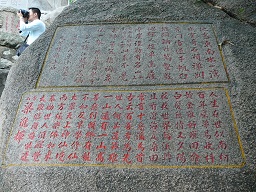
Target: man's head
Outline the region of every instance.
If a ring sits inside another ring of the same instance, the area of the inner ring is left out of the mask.
[[[37,8],[32,7],[30,8],[29,9],[29,17],[28,21],[33,21],[37,19],[40,19],[41,15],[41,11]]]

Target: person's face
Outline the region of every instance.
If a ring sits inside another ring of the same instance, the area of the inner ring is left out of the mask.
[[[28,21],[33,21],[38,18],[37,15],[37,13],[33,13],[31,9],[29,11],[29,17]]]

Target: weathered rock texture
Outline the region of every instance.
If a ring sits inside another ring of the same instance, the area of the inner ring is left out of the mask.
[[[256,190],[255,169],[256,156],[255,131],[255,123],[256,115],[255,110],[256,102],[254,98],[256,94],[255,79],[255,68],[256,31],[252,26],[231,17],[224,12],[200,1],[194,0],[136,1],[85,1],[81,0],[66,9],[37,41],[26,50],[25,54],[20,57],[17,64],[12,67],[6,83],[6,87],[2,95],[0,109],[1,158],[0,162],[4,165],[0,169],[0,191],[69,191],[190,191],[215,191],[252,192]],[[224,54],[230,81],[226,86],[228,90],[238,128],[246,159],[244,167],[236,168],[173,168],[169,169],[147,168],[118,168],[59,166],[14,166],[4,167],[5,148],[22,94],[35,88],[44,61],[53,36],[57,27],[65,25],[84,25],[90,23],[140,22],[145,23],[162,21],[207,21],[213,23]]]
[[[0,52],[0,59],[1,57],[0,64],[0,94],[2,93],[5,83],[6,78],[11,67],[14,63],[17,58],[15,55],[16,51],[15,50],[20,43],[24,40],[23,38],[19,36],[19,31],[18,29],[19,21],[16,15],[16,9],[12,8],[0,8],[0,47],[1,45]]]
[[[202,0],[209,3],[217,8],[222,10],[232,17],[237,19],[251,24],[254,26],[256,25],[256,2],[253,0],[244,1],[242,0]]]

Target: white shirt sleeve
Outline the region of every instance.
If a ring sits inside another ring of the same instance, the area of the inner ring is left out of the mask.
[[[20,30],[23,32],[19,35],[26,36],[29,34],[29,36],[27,40],[27,44],[29,44],[29,45],[35,41],[43,32],[44,34],[44,32],[46,28],[45,29],[45,24],[40,20],[34,20],[33,22],[26,24],[24,22],[20,21]]]
[[[20,21],[20,30],[23,31],[33,31],[38,30],[42,27],[41,22],[37,22],[40,20],[36,21],[38,20],[31,22],[32,23],[25,24],[24,22]]]
[[[30,33],[27,31],[21,31],[20,35],[24,37],[25,37]]]

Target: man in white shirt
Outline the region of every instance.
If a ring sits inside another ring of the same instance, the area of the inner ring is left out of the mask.
[[[25,36],[29,35],[27,39],[27,44],[29,45],[33,43],[42,33],[44,33],[46,28],[44,23],[40,20],[41,15],[41,11],[37,8],[31,7],[33,8],[29,8],[29,15],[28,19],[26,18],[24,18],[20,10],[17,14],[19,16],[20,20],[20,31],[21,31],[20,35]],[[27,21],[28,20],[28,23],[26,23]]]

